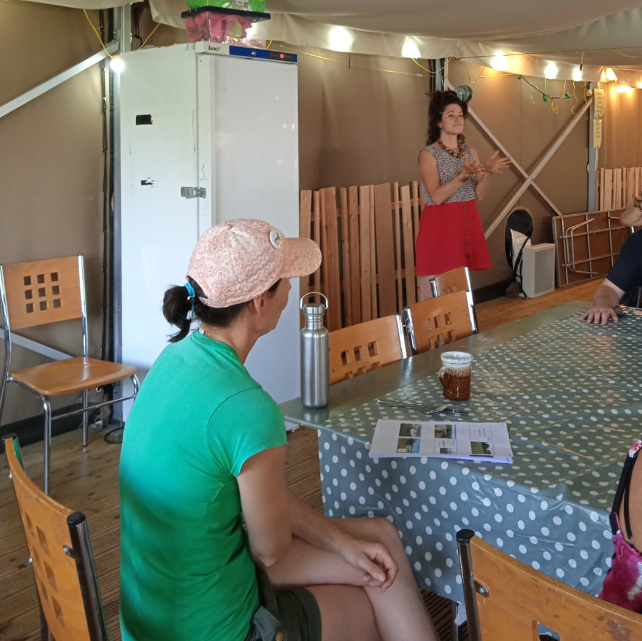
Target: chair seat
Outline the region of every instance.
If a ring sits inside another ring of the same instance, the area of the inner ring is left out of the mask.
[[[104,386],[133,376],[136,372],[136,367],[83,357],[76,357],[68,359],[22,369],[11,372],[12,378],[28,387],[36,392],[45,396],[59,396]]]

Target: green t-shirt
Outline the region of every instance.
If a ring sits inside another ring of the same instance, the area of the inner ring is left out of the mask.
[[[248,632],[250,619],[259,604],[254,562],[251,558],[242,517],[237,477],[247,459],[265,449],[285,445],[286,437],[283,415],[278,406],[251,377],[232,348],[197,332],[165,349],[147,375],[126,424],[120,466],[121,518],[121,626],[123,641],[243,641]]]

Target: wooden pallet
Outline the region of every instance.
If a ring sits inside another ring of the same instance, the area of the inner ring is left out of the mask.
[[[415,242],[419,227],[419,220],[424,201],[420,194],[418,182],[400,187],[397,182],[338,189],[333,187],[315,191],[302,191],[300,195],[300,235],[314,239],[321,246],[323,261],[319,271],[307,278],[301,279],[301,295],[318,290],[328,297],[329,305],[326,322],[330,331],[402,311],[403,307],[416,301]]]
[[[606,210],[631,207],[634,203],[634,197],[640,195],[642,191],[642,167],[631,167],[629,168],[605,169],[598,169],[597,174],[597,205],[600,210]]]

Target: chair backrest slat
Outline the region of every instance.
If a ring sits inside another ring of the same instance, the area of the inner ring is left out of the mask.
[[[471,290],[469,273],[467,267],[461,267],[438,275],[431,279],[431,286],[435,297],[455,292]]]
[[[12,264],[6,264],[2,266],[10,326],[12,331],[61,321],[83,318],[83,300],[80,278],[82,258],[77,256]]]
[[[420,353],[447,344],[464,337],[470,336],[473,332],[468,304],[468,294],[465,290],[425,300],[415,304],[404,310],[406,325],[410,335],[412,349],[414,353]]]
[[[74,549],[67,520],[72,512],[43,493],[25,473],[18,456],[19,451],[16,438],[8,438],[4,443],[18,505],[31,558],[41,607],[53,638],[68,641],[89,641],[100,637],[90,634],[76,560],[81,551]]]
[[[477,537],[469,530],[461,530],[457,537],[460,556],[464,570],[463,585],[467,604],[469,635],[471,641],[485,640],[500,641],[539,641],[537,624],[540,623],[556,631],[562,641],[612,641],[616,639],[642,639],[642,617],[638,614],[613,605],[549,577],[501,552]],[[483,594],[474,586],[481,584]]]
[[[331,332],[329,336],[330,349],[329,354],[330,385],[359,375],[402,359],[406,356],[406,351],[400,314],[385,317],[365,322]]]

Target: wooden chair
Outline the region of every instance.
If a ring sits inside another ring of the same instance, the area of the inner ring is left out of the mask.
[[[407,351],[401,316],[397,314],[347,327],[329,333],[329,356],[330,384],[346,380],[407,357]]]
[[[605,641],[642,639],[642,617],[638,614],[613,605],[564,584],[519,562],[476,537],[471,530],[460,530],[457,536],[470,641],[539,641],[538,622],[558,632],[561,641]]]
[[[429,280],[433,296],[435,297],[446,294],[461,291],[472,291],[469,270],[467,267],[460,267],[438,275]]]
[[[89,358],[86,301],[83,256],[74,256],[63,258],[31,262],[0,265],[0,301],[2,309],[6,345],[4,371],[0,387],[0,421],[7,387],[9,383],[15,383],[37,395],[42,403],[44,415],[44,492],[49,493],[50,448],[52,414],[49,397],[82,392],[82,408],[53,417],[57,419],[82,413],[83,447],[87,446],[88,436],[88,412],[100,407],[134,398],[139,386],[135,367]],[[82,356],[11,371],[12,331],[47,324],[77,319],[82,321]],[[132,395],[90,405],[88,401],[88,391],[118,382],[127,378],[131,379],[134,391]]]
[[[86,519],[82,513],[72,511],[56,502],[41,491],[28,477],[23,468],[18,441],[13,435],[3,438],[12,481],[31,558],[39,599],[42,618],[41,637],[45,641],[51,636],[56,641],[107,641],[108,637]]]
[[[469,336],[473,333],[469,305],[468,292],[462,291],[425,300],[404,309],[405,328],[409,336],[413,354],[417,354],[455,341],[461,338]]]
[[[447,294],[464,291],[468,292],[469,313],[471,320],[471,324],[473,333],[478,333],[478,327],[470,278],[469,267],[461,267],[438,275],[429,281],[433,297],[438,297]]]

